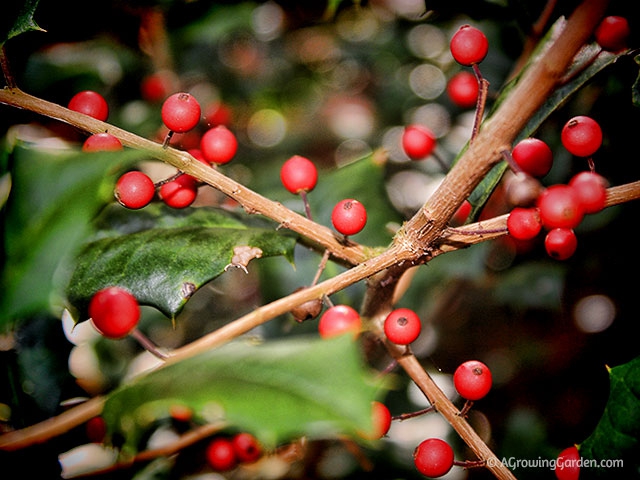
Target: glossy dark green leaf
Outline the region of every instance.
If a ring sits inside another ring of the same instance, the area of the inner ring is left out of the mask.
[[[34,15],[40,0],[13,0],[8,2],[3,2],[3,12],[0,16],[0,48],[8,40],[22,33],[36,30],[42,30],[34,20]]]
[[[610,389],[609,399],[599,422],[590,436],[579,445],[579,451],[582,459],[595,463],[581,469],[580,478],[609,478],[613,475],[618,478],[633,478],[626,475],[632,473],[637,475],[640,464],[640,356],[628,363],[609,369]],[[610,461],[622,461],[623,465],[613,465]]]
[[[113,200],[113,186],[119,173],[127,166],[142,158],[143,153],[131,151],[87,154],[69,151],[44,150],[18,146],[13,150],[10,161],[11,189],[3,214],[4,264],[0,279],[0,284],[3,293],[0,297],[0,328],[6,328],[12,320],[43,312],[51,312],[60,306],[65,277],[75,251],[92,233],[90,222],[104,205]]]
[[[67,290],[68,300],[78,320],[85,318],[88,302],[95,292],[107,286],[118,285],[131,291],[141,304],[155,307],[170,318],[175,318],[191,295],[201,286],[222,274],[229,268],[245,268],[251,259],[282,255],[292,262],[296,237],[288,231],[269,227],[248,226],[237,218],[216,209],[198,208],[175,210],[157,205],[135,211],[126,209],[116,204],[97,220],[101,228],[96,239],[87,243],[80,253]],[[245,262],[234,260],[234,255],[248,254]]]
[[[103,412],[110,438],[124,438],[122,452],[127,455],[133,454],[141,448],[139,444],[145,433],[160,419],[168,417],[170,406],[180,405],[191,408],[196,419],[203,421],[224,421],[232,427],[254,433],[267,448],[301,436],[326,438],[340,434],[354,435],[372,430],[371,402],[376,399],[382,387],[365,367],[358,344],[348,335],[326,340],[313,335],[273,341],[258,346],[238,341],[162,368],[119,388],[108,396]]]

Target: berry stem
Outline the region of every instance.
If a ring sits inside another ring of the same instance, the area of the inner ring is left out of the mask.
[[[392,416],[392,420],[402,421],[436,411],[435,405],[431,405],[423,409],[411,412],[404,413]]]
[[[134,328],[129,334],[146,350],[161,360],[165,361],[169,357],[164,353],[145,335],[138,329]]]
[[[472,460],[458,461],[454,460],[454,465],[461,467],[465,469],[474,468],[478,468],[486,466],[486,461],[484,460]]]
[[[175,180],[182,176],[185,172],[179,171],[178,172],[171,176],[167,178],[154,183],[154,185],[156,189],[162,186],[163,185]]]
[[[322,258],[315,275],[313,280],[312,281],[311,286],[316,285],[319,280],[321,273],[323,272],[330,257],[330,251],[327,249],[325,249]]]
[[[310,208],[310,204],[309,204],[307,192],[304,190],[300,190],[299,194],[302,199],[304,204],[305,212],[306,217],[310,220],[312,220],[312,216]]]
[[[478,64],[473,64],[472,67],[477,80],[479,88],[473,128],[471,138],[472,142],[478,134],[480,124],[484,115],[485,106],[488,94],[489,83],[482,75]]]
[[[466,400],[465,403],[460,411],[460,416],[466,417],[467,413],[469,412],[472,407],[474,402],[469,400]]]
[[[508,164],[512,171],[517,174],[526,174],[514,159],[510,150],[508,149],[503,149],[499,152]]]
[[[171,140],[171,139],[173,136],[174,132],[170,130],[166,135],[163,143],[162,146],[163,149],[167,149]]]

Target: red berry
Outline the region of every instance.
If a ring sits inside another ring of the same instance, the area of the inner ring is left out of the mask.
[[[89,116],[102,121],[106,121],[109,113],[109,108],[107,103],[103,96],[94,91],[87,90],[76,93],[71,99],[68,104],[69,109]]]
[[[193,129],[199,123],[201,116],[201,108],[199,103],[191,94],[183,92],[171,94],[163,103],[161,113],[163,122],[168,129],[174,132],[183,133]]]
[[[577,248],[577,238],[573,230],[568,228],[554,228],[548,232],[545,238],[545,248],[548,255],[557,260],[565,260],[571,257],[575,252]]]
[[[437,438],[429,438],[420,443],[413,453],[414,463],[418,471],[422,474],[428,477],[434,478],[442,476],[450,471],[454,463],[454,452],[451,446],[444,440]]]
[[[492,375],[490,370],[487,365],[477,360],[470,360],[461,364],[454,373],[453,379],[455,388],[462,398],[472,401],[479,400],[487,395],[492,386]]]
[[[88,438],[90,442],[95,443],[102,443],[104,440],[106,432],[106,424],[104,418],[100,416],[90,418],[85,425],[85,430]]]
[[[367,213],[363,204],[354,199],[344,199],[336,204],[332,212],[332,222],[337,231],[346,236],[356,234],[363,229],[367,221]]]
[[[230,126],[232,122],[233,118],[233,113],[231,109],[228,105],[221,103],[217,102],[209,105],[206,109],[204,114],[205,120],[209,126],[214,126],[221,125]]]
[[[413,310],[406,308],[398,308],[389,313],[384,322],[384,332],[388,339],[393,343],[400,345],[408,345],[417,339],[421,331],[421,321],[419,317]]]
[[[194,202],[197,196],[198,188],[198,184],[196,179],[189,175],[183,174],[174,180],[163,184],[160,188],[159,194],[164,203],[170,207],[179,209],[188,207]]]
[[[424,158],[431,154],[435,148],[436,144],[436,138],[433,132],[426,126],[418,124],[414,124],[406,127],[403,132],[401,140],[403,150],[410,159],[415,160],[419,160]]]
[[[483,61],[487,54],[489,45],[487,38],[481,30],[469,25],[462,25],[453,36],[450,42],[450,50],[455,60],[460,64],[464,66],[470,66],[474,64],[478,64]]]
[[[558,184],[546,188],[539,196],[537,200],[537,205],[543,226],[548,229],[557,228],[575,228],[583,220],[584,212],[580,198],[574,188],[568,185]]]
[[[527,138],[522,140],[512,149],[512,158],[522,171],[534,177],[540,178],[546,175],[551,169],[553,162],[553,153],[549,146],[542,140],[535,138]]]
[[[594,172],[589,171],[585,171],[577,174],[569,181],[569,185],[574,188],[582,204],[585,213],[596,213],[602,210],[606,206],[607,193],[606,189],[607,185],[607,181],[600,175]]]
[[[471,202],[465,199],[461,205],[458,208],[454,214],[451,219],[452,223],[456,225],[460,225],[464,224],[467,220],[472,210],[472,206]]]
[[[579,157],[590,157],[600,148],[603,138],[601,127],[595,120],[587,116],[575,116],[566,123],[561,132],[561,141],[564,147],[572,154]]]
[[[123,149],[123,146],[120,140],[112,134],[105,132],[90,135],[83,143],[82,150],[86,152],[105,151],[118,151]]]
[[[236,456],[236,452],[230,439],[225,437],[216,437],[210,441],[210,442],[207,446],[205,453],[208,464],[213,470],[220,471],[227,471],[233,469],[237,464],[238,460]]]
[[[200,144],[200,149],[203,155],[210,163],[223,164],[227,163],[232,160],[236,153],[238,146],[236,137],[228,128],[222,125],[219,125],[210,129],[202,136]]]
[[[89,302],[88,312],[94,327],[104,336],[108,338],[116,339],[124,337],[130,333],[138,324],[140,316],[140,308],[137,300],[130,292],[123,288],[115,286],[107,287],[95,293]]]
[[[630,34],[630,29],[629,24],[626,18],[619,16],[607,16],[599,24],[594,33],[596,41],[604,50],[615,52],[625,49],[627,40]]]
[[[555,475],[558,480],[578,480],[580,472],[580,455],[576,446],[572,446],[561,451],[557,458],[554,470]]]
[[[323,338],[329,338],[348,333],[354,336],[358,335],[361,329],[362,325],[361,317],[357,311],[348,305],[337,305],[331,307],[324,312],[319,321],[318,326],[319,335]]]
[[[155,187],[154,183],[145,173],[138,171],[131,171],[122,175],[116,183],[114,194],[119,203],[128,208],[133,209],[139,209],[144,207],[151,202],[155,194]]]
[[[315,164],[308,159],[299,155],[295,155],[290,158],[281,166],[280,177],[283,184],[286,189],[293,194],[297,194],[301,191],[309,192],[315,188],[318,178],[318,172]]]
[[[262,448],[255,436],[247,432],[242,432],[233,436],[231,440],[238,461],[245,463],[251,463],[256,461],[262,456]]]
[[[474,74],[467,71],[462,71],[455,74],[448,82],[446,91],[451,101],[460,108],[475,108],[479,92],[479,88],[478,81]]]
[[[377,440],[385,436],[389,430],[392,422],[392,416],[386,405],[378,401],[372,401],[372,408],[373,430],[374,431],[365,433],[361,432],[362,437],[369,440]]]
[[[507,220],[507,226],[509,235],[518,240],[529,240],[534,238],[538,235],[542,228],[539,212],[537,208],[530,208],[516,207],[511,211]]]
[[[151,103],[158,103],[166,99],[174,87],[175,81],[174,75],[168,71],[158,71],[149,74],[143,78],[140,86],[141,94],[144,100]]]

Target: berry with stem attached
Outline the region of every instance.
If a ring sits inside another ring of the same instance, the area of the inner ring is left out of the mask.
[[[518,142],[511,152],[513,160],[522,171],[534,177],[541,178],[548,174],[553,164],[553,154],[551,148],[542,140],[535,138],[527,138]]]
[[[555,228],[546,233],[544,245],[545,244],[546,253],[551,257],[557,260],[565,260],[571,257],[575,252],[577,248],[577,238],[574,231],[568,228]]]
[[[422,474],[428,477],[435,478],[442,476],[449,472],[454,464],[454,452],[452,447],[444,440],[437,438],[429,438],[422,441],[416,448],[413,453],[414,463],[418,471]]]
[[[627,47],[627,40],[631,32],[628,21],[625,17],[617,16],[606,16],[600,23],[595,30],[594,35],[597,43],[605,50],[613,52],[619,52]]]
[[[385,319],[383,327],[386,336],[392,343],[400,345],[408,345],[417,339],[421,331],[421,321],[419,317],[413,310],[406,308],[397,308],[388,314]]]
[[[420,160],[430,155],[436,147],[436,138],[434,133],[426,126],[418,124],[412,124],[405,128],[402,135],[401,142],[403,150],[411,160]]]
[[[564,125],[561,131],[561,141],[566,150],[572,154],[579,157],[590,157],[600,148],[603,138],[603,134],[599,123],[592,118],[584,115],[580,115],[572,118]]]
[[[529,240],[534,238],[540,233],[542,226],[538,209],[533,207],[532,208],[516,207],[511,211],[507,220],[507,228],[510,236],[518,240]]]
[[[184,92],[180,92],[170,95],[163,103],[161,113],[162,120],[165,126],[172,132],[183,133],[193,129],[197,126],[201,118],[201,108],[199,102],[191,94]]]
[[[84,142],[82,148],[83,152],[110,151],[119,151],[123,149],[123,145],[119,139],[113,135],[107,132],[100,132],[102,133],[91,134]]]
[[[556,460],[554,471],[555,475],[558,480],[578,480],[580,472],[580,453],[575,445],[566,448],[560,452]]]
[[[577,227],[584,217],[584,211],[581,200],[574,188],[568,185],[558,184],[546,188],[539,196],[537,200],[537,205],[543,226],[548,229],[557,228],[573,228]]]
[[[448,95],[451,101],[457,106],[464,109],[472,108],[476,106],[479,92],[479,86],[478,81],[475,75],[467,71],[462,71],[457,73],[448,81],[446,89]]]
[[[355,337],[359,334],[362,326],[362,321],[358,312],[353,308],[347,305],[336,305],[327,309],[320,318],[318,325],[318,330],[321,337],[325,339],[344,334],[350,334]]]
[[[232,469],[237,465],[238,461],[232,441],[226,437],[216,437],[210,441],[206,448],[205,453],[207,462],[212,469],[216,471],[227,471]]]
[[[487,54],[489,46],[488,39],[482,31],[470,25],[462,25],[456,32],[451,39],[450,44],[450,51],[456,62],[464,66],[469,66],[476,65],[483,61]]]
[[[287,190],[295,195],[302,191],[309,192],[315,188],[318,180],[318,172],[314,163],[307,158],[299,155],[294,155],[284,162],[280,171],[280,176],[282,183]]]
[[[180,209],[190,206],[196,200],[198,189],[198,183],[196,179],[189,175],[183,174],[170,181],[165,183],[160,186],[159,195],[163,202],[170,207]]]
[[[109,114],[109,110],[108,103],[102,95],[94,91],[86,90],[77,93],[71,98],[68,104],[69,109],[89,116],[102,121],[106,121]]]
[[[468,360],[458,366],[453,375],[454,386],[461,397],[469,401],[476,401],[481,399],[487,395],[492,386],[492,375],[490,370],[487,365],[480,361],[476,360]]]
[[[205,132],[201,138],[200,145],[200,149],[204,157],[208,162],[218,164],[225,164],[233,159],[237,151],[238,145],[236,137],[228,128],[223,125],[218,125]]]
[[[337,231],[346,236],[357,234],[363,229],[367,221],[367,214],[365,206],[357,200],[353,199],[344,199],[337,203],[333,209],[331,218],[333,225]]]
[[[584,171],[575,175],[570,179],[569,184],[576,192],[579,198],[585,213],[596,213],[602,210],[606,206],[607,193],[606,189],[607,185],[606,179],[597,173],[590,171]]]
[[[140,308],[137,299],[127,290],[121,287],[115,286],[111,286],[100,290],[93,295],[88,306],[88,313],[95,328],[104,336],[108,338],[115,339],[123,338],[136,328],[140,318]]]
[[[393,418],[387,406],[383,403],[379,401],[372,401],[372,408],[373,432],[360,432],[360,435],[364,438],[370,440],[377,440],[385,436],[388,432],[391,426],[392,420]]]
[[[148,175],[140,171],[129,171],[122,175],[116,183],[114,194],[118,202],[124,206],[131,209],[139,209],[144,207],[150,203],[154,197],[155,193],[155,184]]]

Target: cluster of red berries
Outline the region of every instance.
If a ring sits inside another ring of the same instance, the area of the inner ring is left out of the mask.
[[[208,465],[215,471],[228,471],[242,464],[249,464],[254,463],[262,457],[263,453],[262,446],[256,437],[248,432],[241,432],[233,435],[220,435],[216,436],[210,440],[206,447],[205,454]]]
[[[602,176],[592,170],[580,172],[573,176],[567,184],[556,184],[542,189],[535,199],[535,205],[516,207],[512,210],[507,220],[507,227],[510,235],[517,240],[530,240],[536,237],[542,229],[546,229],[545,248],[550,257],[560,260],[569,259],[577,250],[577,239],[574,230],[581,222],[585,215],[599,212],[605,207],[607,196],[606,190],[607,182]],[[586,116],[575,116],[564,125],[561,134],[561,140],[564,147],[572,154],[579,157],[590,158],[601,146],[603,137],[601,128],[595,120]],[[533,177],[542,177],[548,173],[552,165],[552,152],[544,141],[533,138],[521,140],[513,149],[511,154],[516,167],[522,172]]]

